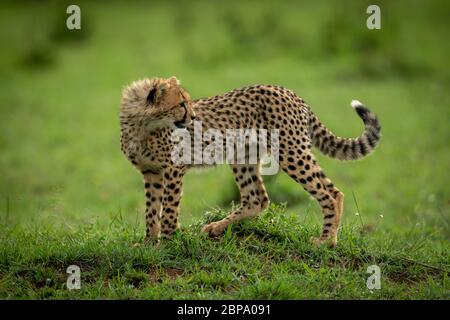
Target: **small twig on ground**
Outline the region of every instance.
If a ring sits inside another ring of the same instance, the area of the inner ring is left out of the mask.
[[[407,261],[411,263],[417,264],[427,268],[439,271],[444,273],[448,273],[449,271],[438,267],[426,264],[406,257],[400,257],[400,259]]]

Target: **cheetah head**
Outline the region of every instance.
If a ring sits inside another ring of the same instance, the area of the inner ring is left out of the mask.
[[[122,122],[131,123],[135,126],[149,132],[168,127],[175,128],[175,127],[182,128],[191,123],[195,119],[195,114],[192,108],[189,94],[180,86],[180,83],[176,77],[172,77],[167,79],[159,78],[137,80],[123,90],[120,112]]]

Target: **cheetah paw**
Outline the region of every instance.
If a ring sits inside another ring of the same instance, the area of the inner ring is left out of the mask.
[[[139,244],[139,243],[134,244],[134,247],[146,246],[150,246],[152,245],[156,247],[159,247],[160,243],[160,239],[148,238],[146,238],[143,244]]]
[[[200,230],[203,232],[207,233],[211,236],[213,237],[217,237],[223,234],[225,228],[224,224],[219,221],[217,222],[213,222],[207,225],[203,226],[204,227]]]
[[[326,244],[327,245],[332,248],[336,247],[337,243],[337,241],[338,240],[327,237],[328,238],[320,237],[312,237],[311,240],[313,244],[317,247],[319,247]]]

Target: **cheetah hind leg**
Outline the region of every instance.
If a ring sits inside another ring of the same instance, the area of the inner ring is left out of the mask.
[[[254,217],[260,214],[269,204],[269,199],[259,171],[259,165],[254,165],[244,164],[242,165],[231,165],[236,184],[237,184],[240,190],[240,196],[241,200],[240,207],[225,218],[219,221],[213,222],[203,227],[201,232],[205,232],[212,236],[220,236],[228,226],[234,222],[247,218]]]
[[[335,207],[335,215],[332,220],[332,223],[334,227],[329,234],[325,235],[322,232],[322,236],[317,238],[315,237],[312,238],[313,243],[318,246],[327,243],[332,247],[335,247],[337,243],[337,238],[341,219],[343,214],[344,198],[344,194],[338,189],[334,185],[329,178],[325,176],[325,175],[317,164],[316,169],[321,171],[317,171],[316,176],[320,177],[323,187],[328,191],[330,196],[335,200],[334,209]],[[324,231],[326,226],[330,224],[330,223],[326,221],[329,216],[325,215],[324,220]]]
[[[336,228],[335,232],[331,234],[331,241],[330,245],[334,247],[337,243],[337,237],[341,219],[343,214],[344,200],[344,195],[339,189],[335,187],[331,180],[327,177],[321,169],[319,165],[316,164],[316,176],[319,177],[324,187],[335,200],[335,219],[334,223]],[[324,239],[318,238],[313,237],[312,241],[317,245],[320,245],[327,242],[328,239]]]
[[[310,239],[317,247],[325,243],[331,247],[335,247],[337,243],[337,235],[340,221],[342,206],[342,197],[338,196],[333,193],[328,185],[332,186],[332,183],[325,176],[310,151],[308,150],[299,155],[287,158],[281,161],[281,165],[283,169],[289,176],[302,185],[307,192],[316,199],[322,209],[324,219],[322,232],[320,237]],[[298,162],[298,166],[291,165]]]

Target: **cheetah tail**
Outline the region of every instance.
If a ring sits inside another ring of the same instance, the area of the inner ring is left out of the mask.
[[[375,114],[373,113],[360,102],[356,100],[352,100],[351,105],[365,124],[365,128],[362,134],[356,138],[345,138],[339,137],[334,134],[321,123],[317,117],[311,111],[309,127],[313,145],[321,151],[325,155],[342,160],[354,160],[362,158],[372,152],[379,142],[381,135],[380,133],[381,127]]]

